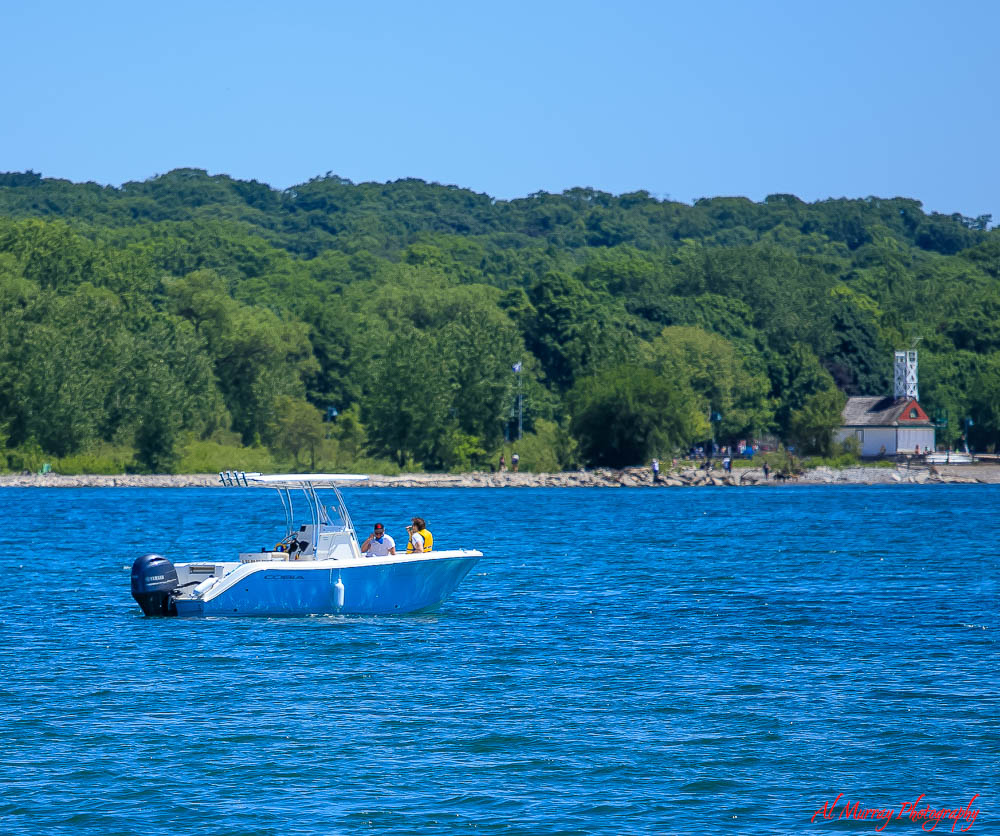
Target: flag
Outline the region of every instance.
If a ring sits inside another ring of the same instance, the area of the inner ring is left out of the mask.
[[[522,363],[520,362],[516,362],[518,363],[513,364],[512,368],[514,372],[519,373],[521,372],[522,368]]]

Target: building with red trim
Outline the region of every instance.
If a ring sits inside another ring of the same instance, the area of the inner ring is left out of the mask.
[[[852,436],[859,441],[862,457],[872,457],[883,455],[911,454],[918,450],[922,453],[933,451],[935,443],[935,427],[915,397],[904,397],[876,396],[872,397],[849,397],[843,411],[843,424],[834,437],[838,443]]]

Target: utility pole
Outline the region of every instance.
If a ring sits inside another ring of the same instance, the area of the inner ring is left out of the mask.
[[[517,376],[517,394],[518,416],[518,432],[517,437],[519,441],[522,439],[523,429],[522,398],[522,361],[517,362],[511,367]]]

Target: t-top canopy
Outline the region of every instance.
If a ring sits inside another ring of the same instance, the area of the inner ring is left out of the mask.
[[[337,483],[367,481],[369,476],[361,474],[264,474],[257,472],[248,473],[241,471],[222,471],[218,474],[222,485],[232,487],[247,486],[251,484],[272,487],[280,491],[298,488],[308,491],[326,487],[337,490]]]
[[[248,481],[260,483],[315,484],[326,482],[342,482],[365,481],[370,477],[360,474],[271,474],[249,473],[245,475]]]

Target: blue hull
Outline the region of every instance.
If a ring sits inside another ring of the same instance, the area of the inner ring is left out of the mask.
[[[286,616],[320,614],[385,614],[418,612],[438,606],[466,576],[478,560],[479,555],[448,558],[338,567],[329,563],[282,563],[257,569],[208,599],[178,599],[176,605],[179,616]],[[338,579],[343,586],[343,606],[338,606]]]

